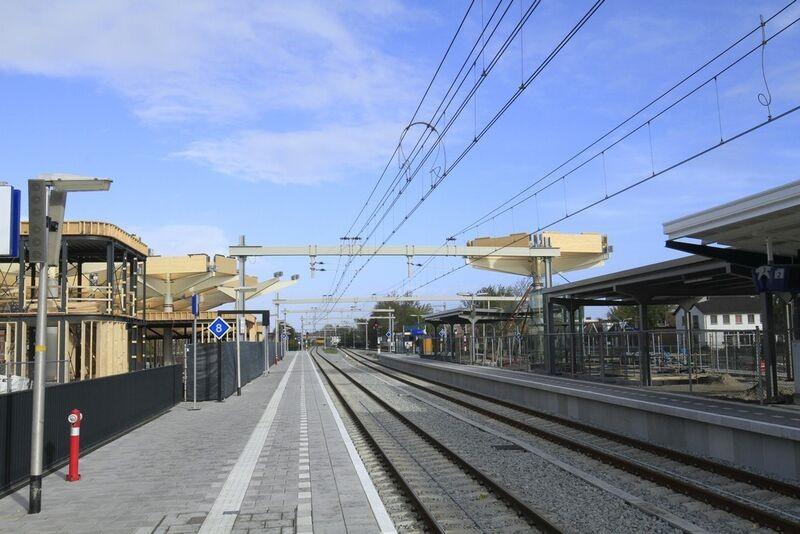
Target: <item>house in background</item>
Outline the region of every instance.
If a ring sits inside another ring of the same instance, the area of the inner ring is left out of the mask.
[[[731,297],[710,297],[694,305],[690,310],[691,328],[697,330],[718,330],[722,331],[741,330],[753,330],[762,328],[760,315],[761,307],[757,296],[733,296]],[[675,325],[677,329],[682,330],[687,329],[686,314],[682,308],[678,308],[675,312]]]

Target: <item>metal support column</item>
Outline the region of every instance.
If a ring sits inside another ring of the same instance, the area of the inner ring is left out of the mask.
[[[777,399],[778,395],[777,362],[776,356],[775,337],[773,296],[771,292],[765,292],[761,294],[761,302],[762,308],[761,312],[763,331],[763,353],[765,361],[767,400],[769,402],[773,402]]]
[[[280,303],[276,301],[278,301],[280,293],[276,292],[275,300],[276,312],[276,318],[275,335],[274,339],[276,356],[276,361],[281,359],[280,356],[279,344],[280,334]]]
[[[58,354],[58,361],[57,365],[58,371],[58,379],[59,383],[64,383],[68,381],[68,376],[69,362],[66,361],[66,340],[68,336],[69,323],[62,317],[59,321]],[[68,241],[62,241],[59,260],[59,277],[60,301],[59,306],[62,313],[67,314],[67,301],[68,295],[67,280],[68,266],[67,262],[68,254]]]
[[[651,380],[650,360],[647,331],[648,327],[648,319],[647,314],[648,310],[647,301],[639,300],[639,351],[640,383],[644,386],[651,386]]]
[[[246,328],[246,319],[244,315],[236,315],[236,392],[237,396],[241,396],[241,351],[240,344],[243,338]],[[245,311],[245,267],[246,256],[238,256],[240,284],[236,296],[236,309],[239,311]],[[245,236],[240,234],[239,241],[239,246],[245,246]]]
[[[575,377],[576,373],[576,364],[575,331],[575,306],[571,303],[567,309],[568,319],[569,342],[570,364],[571,377]]]
[[[35,514],[41,512],[41,503],[45,412],[45,375],[47,320],[48,269],[46,260],[36,263],[38,270],[38,285],[37,308],[35,342],[34,353],[34,368],[32,400],[31,441],[29,495],[29,514]],[[47,232],[44,233],[42,248],[47,251]],[[45,214],[48,206],[45,202]]]
[[[797,375],[797,370],[800,369],[800,295],[795,295],[793,299],[791,308],[792,312],[792,337],[791,341],[794,375],[794,400],[795,404],[800,403],[800,379]]]

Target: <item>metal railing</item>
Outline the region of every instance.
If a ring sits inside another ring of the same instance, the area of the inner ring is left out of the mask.
[[[470,335],[456,335],[453,339],[437,338],[433,341],[433,354],[428,356],[442,360],[468,364],[483,365],[537,372],[546,372],[545,347],[549,343],[553,351],[554,372],[560,375],[620,382],[640,382],[640,352],[641,332],[632,330],[611,332],[564,332],[546,335],[542,333],[502,336],[477,336],[476,341],[475,356],[470,355]],[[760,375],[759,362],[763,333],[757,330],[675,330],[658,329],[645,331],[652,377],[677,377],[702,374],[728,374],[745,379],[757,379]],[[777,372],[781,380],[791,374],[791,332],[781,332],[776,335]]]
[[[113,289],[111,285],[76,285],[68,284],[65,298],[66,306],[64,312],[71,313],[97,313],[106,314],[119,313],[126,315],[135,316],[137,312],[137,299],[133,291],[126,290],[125,282],[118,282]],[[8,308],[19,305],[19,290],[18,286],[5,287],[0,296],[0,307]],[[36,309],[38,294],[38,285],[34,284],[25,287],[22,303],[23,309],[32,311]],[[60,286],[54,285],[49,287],[48,308],[55,310],[61,307],[61,291]]]

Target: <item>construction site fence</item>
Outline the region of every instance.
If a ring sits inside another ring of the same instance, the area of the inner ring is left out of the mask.
[[[56,469],[67,462],[70,432],[67,417],[72,409],[79,409],[83,415],[81,430],[81,447],[84,452],[108,442],[169,409],[180,401],[182,396],[182,368],[178,365],[164,367],[63,384],[46,386],[45,403],[44,454],[43,463],[46,470]],[[30,472],[30,451],[32,400],[32,389],[0,395],[0,496],[27,482]]]
[[[545,357],[547,343],[552,347],[555,374],[613,381],[640,381],[640,345],[642,337],[640,331],[620,331],[616,332],[583,332],[546,334],[542,333],[504,336],[476,336],[474,352],[470,348],[472,340],[469,334],[433,340],[433,354],[422,355],[446,361],[498,367],[537,372],[547,372]],[[652,376],[697,373],[712,373],[729,374],[745,378],[759,376],[763,333],[758,330],[674,330],[645,330]],[[778,376],[783,379],[792,377],[791,332],[782,332],[775,335],[775,344]]]
[[[237,383],[237,348],[235,342],[220,342],[219,346],[215,343],[197,343],[197,401],[215,400],[219,399],[219,372],[220,366],[222,373],[222,399],[227,398],[236,391]],[[275,366],[275,348],[274,343],[268,343],[266,349],[264,342],[239,342],[239,360],[241,364],[241,382],[243,386],[266,372],[265,357],[265,350],[268,351],[269,367]],[[185,398],[189,401],[194,400],[194,358],[191,344],[188,344],[186,363]],[[218,355],[220,351],[222,355],[222,366],[218,365]]]

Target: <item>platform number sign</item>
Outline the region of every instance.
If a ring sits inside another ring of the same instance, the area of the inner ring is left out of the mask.
[[[216,339],[220,339],[232,328],[222,317],[217,317],[208,327],[209,331],[214,335]]]

